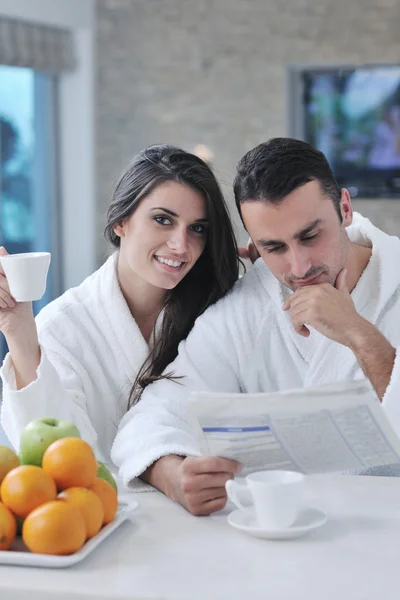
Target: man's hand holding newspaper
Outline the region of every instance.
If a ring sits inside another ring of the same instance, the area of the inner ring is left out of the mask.
[[[319,387],[264,394],[234,394],[192,393],[189,411],[204,455],[220,457],[236,461],[243,466],[242,475],[258,470],[275,469],[295,470],[308,474],[352,470],[400,463],[400,440],[392,428],[372,387],[366,380]]]

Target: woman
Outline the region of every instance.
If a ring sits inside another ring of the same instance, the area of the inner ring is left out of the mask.
[[[227,209],[218,184],[211,170],[201,159],[180,149],[164,145],[151,147],[138,154],[117,183],[108,212],[105,236],[117,250],[102,267],[76,288],[71,289],[43,309],[34,321],[31,303],[16,303],[10,295],[5,275],[0,273],[0,329],[5,336],[10,351],[1,370],[3,385],[2,425],[12,444],[18,448],[19,434],[26,424],[34,418],[51,417],[74,422],[84,439],[94,447],[98,460],[110,463],[110,450],[120,420],[130,404],[139,400],[143,387],[160,376],[176,355],[179,342],[187,336],[196,318],[211,304],[228,292],[238,277],[237,247]]]

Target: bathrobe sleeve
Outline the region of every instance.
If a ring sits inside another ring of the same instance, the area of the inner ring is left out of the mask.
[[[390,343],[396,352],[395,359],[389,383],[382,400],[382,406],[392,426],[400,437],[400,287],[393,295],[378,324],[378,328]]]
[[[1,409],[1,424],[12,445],[18,450],[20,433],[25,426],[32,420],[37,418],[50,417],[73,422],[78,428],[83,439],[93,446],[97,440],[97,434],[90,420],[86,406],[86,398],[82,388],[82,379],[77,370],[76,360],[66,347],[62,345],[62,336],[56,337],[48,330],[42,332],[40,337],[41,345],[41,359],[37,372],[37,379],[21,390],[16,389],[15,373],[10,356],[6,357],[0,372],[3,383],[3,399]]]

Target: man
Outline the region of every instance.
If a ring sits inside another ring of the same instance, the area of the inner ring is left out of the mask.
[[[226,501],[225,482],[241,469],[236,462],[217,457],[200,456],[199,448],[187,419],[188,395],[192,391],[235,392],[267,392],[324,384],[352,379],[369,378],[395,429],[400,432],[400,358],[395,355],[400,344],[400,239],[385,234],[359,215],[353,216],[350,197],[346,189],[340,190],[324,155],[304,142],[285,138],[276,138],[260,145],[246,154],[239,163],[234,188],[236,203],[245,227],[261,257],[226,297],[210,308],[198,319],[187,340],[181,343],[178,357],[167,370],[182,378],[160,380],[147,387],[140,401],[124,418],[113,447],[112,456],[126,484],[138,475],[198,516],[222,509]]]

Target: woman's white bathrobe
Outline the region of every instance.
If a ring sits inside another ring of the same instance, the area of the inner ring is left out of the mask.
[[[314,329],[307,339],[294,332],[288,312],[282,310],[283,301],[290,292],[278,282],[260,258],[253,269],[238,282],[233,291],[205,312],[197,321],[187,340],[180,344],[178,357],[167,370],[185,378],[175,382],[165,380],[157,382],[146,389],[139,403],[124,416],[111,453],[114,463],[119,466],[123,481],[127,483],[158,458],[167,454],[198,455],[199,449],[186,416],[187,398],[190,391],[241,392],[264,392],[324,384],[365,377],[351,350],[325,337]],[[360,244],[372,246],[372,256],[352,295],[357,312],[377,326],[397,351],[392,377],[383,400],[383,406],[394,428],[400,433],[400,239],[385,234],[360,215],[355,214],[353,225],[347,229],[350,238]]]
[[[1,418],[2,425],[12,444],[18,449],[20,432],[31,419],[42,417],[52,417],[73,421],[79,429],[82,437],[94,447],[98,460],[110,462],[110,451],[120,420],[126,411],[132,384],[138,371],[148,354],[149,348],[131,314],[119,287],[116,271],[117,252],[100,268],[78,287],[71,289],[42,310],[36,319],[41,347],[41,360],[38,370],[38,379],[18,392],[15,387],[15,376],[11,360],[7,356],[1,370],[3,382],[3,400]]]

